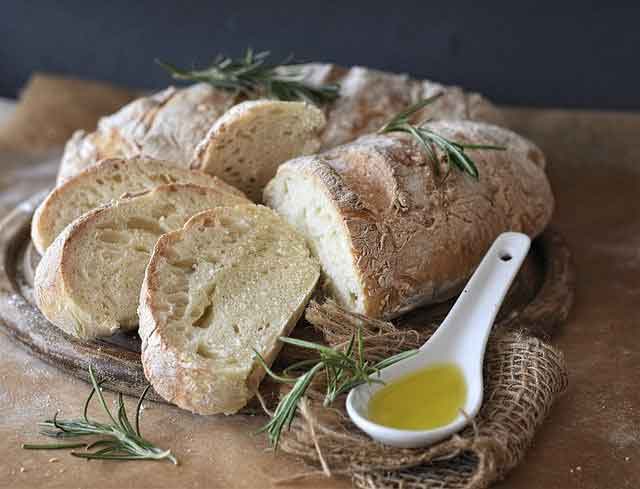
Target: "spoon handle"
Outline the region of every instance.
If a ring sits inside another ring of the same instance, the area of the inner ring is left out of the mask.
[[[449,346],[455,345],[463,349],[464,356],[475,355],[482,359],[489,334],[497,313],[509,288],[529,251],[530,239],[525,233],[507,232],[498,236],[484,257],[449,313],[430,341],[422,347],[445,343]]]

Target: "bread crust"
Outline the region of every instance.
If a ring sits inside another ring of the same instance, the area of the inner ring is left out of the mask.
[[[478,182],[454,168],[442,182],[448,168],[441,164],[441,177],[435,176],[433,163],[412,138],[394,134],[365,136],[353,142],[317,155],[295,159],[281,166],[275,179],[286,178],[288,173],[302,174],[316,181],[339,212],[351,243],[353,262],[364,293],[364,314],[373,317],[392,318],[421,305],[445,300],[457,294],[496,236],[503,231],[521,231],[534,238],[546,227],[552,214],[554,199],[544,171],[545,161],[543,153],[532,143],[512,132],[495,126],[468,121],[441,121],[428,124],[433,131],[455,141],[480,144],[505,145],[508,151],[468,150],[478,167],[480,175]],[[265,203],[273,202],[271,184],[265,189]]]
[[[182,89],[169,88],[156,94],[136,100],[114,114],[101,119],[95,132],[87,134],[83,131],[76,132],[66,145],[58,177],[59,184],[83,169],[106,157],[130,157],[141,155],[174,161],[178,165],[186,167],[196,158],[196,148],[220,116],[239,101],[231,92],[224,91],[203,83],[198,83]],[[424,111],[431,117],[479,120],[500,124],[505,123],[498,109],[478,94],[465,92],[458,87],[446,86],[427,80],[417,80],[401,75],[356,66],[348,69],[331,64],[311,63],[300,66],[305,80],[312,84],[341,83],[341,98],[323,108],[328,123],[319,138],[322,149],[328,149],[378,129],[387,119],[417,100],[442,92],[443,96]]]
[[[235,413],[245,405],[255,394],[266,371],[254,360],[250,372],[245,376],[228,380],[217,375],[203,358],[177,346],[172,338],[175,333],[168,319],[162,293],[161,267],[166,267],[167,257],[175,256],[174,244],[188,238],[190,231],[227,215],[229,209],[258,209],[262,212],[267,209],[261,206],[242,205],[231,208],[217,208],[202,212],[192,217],[182,229],[164,235],[157,242],[147,268],[141,291],[138,313],[139,319],[139,333],[142,340],[142,360],[146,377],[163,398],[183,408],[200,414]],[[290,314],[279,335],[288,335],[300,318],[317,282],[320,268],[313,258],[308,256],[309,266],[315,267],[315,277],[304,295]],[[275,360],[282,346],[277,340],[268,350],[261,353],[268,366]],[[304,248],[304,240],[283,220],[278,226],[284,227],[290,239],[297,239]],[[269,210],[272,215],[278,217]]]
[[[180,89],[170,87],[153,95],[135,100],[117,112],[101,119],[95,132],[76,131],[65,147],[56,184],[61,184],[75,174],[105,158],[114,157],[128,158],[142,156],[171,161],[178,167],[188,168],[196,146],[202,140],[213,123],[229,108],[235,103],[234,95],[229,92],[216,89],[207,84],[199,83]]]

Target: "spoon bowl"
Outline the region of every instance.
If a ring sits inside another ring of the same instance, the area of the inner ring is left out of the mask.
[[[449,436],[465,427],[478,412],[483,401],[483,362],[487,341],[496,316],[509,288],[522,264],[530,248],[530,238],[522,233],[508,232],[500,235],[493,243],[447,316],[434,334],[419,350],[417,354],[381,370],[378,377],[383,383],[363,384],[351,390],[346,401],[347,412],[356,425],[374,439],[388,445],[406,448],[430,445]],[[456,418],[444,426],[427,430],[409,430],[392,428],[375,423],[368,418],[369,403],[373,395],[387,384],[418,370],[440,363],[452,363],[461,369],[466,385],[466,399]]]

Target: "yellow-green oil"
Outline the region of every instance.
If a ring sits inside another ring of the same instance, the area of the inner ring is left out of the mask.
[[[448,424],[458,416],[466,401],[467,388],[463,373],[455,363],[437,363],[399,378],[389,383],[376,392],[369,401],[368,410],[368,416],[370,420],[378,424],[397,429],[412,430],[425,430],[434,429]]]

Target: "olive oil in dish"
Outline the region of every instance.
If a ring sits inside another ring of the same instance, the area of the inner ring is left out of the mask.
[[[462,370],[454,363],[437,363],[406,375],[386,385],[376,392],[369,401],[368,410],[368,419],[380,425],[401,430],[431,430],[448,424],[460,414],[460,409],[465,405],[467,394],[467,387]]]

